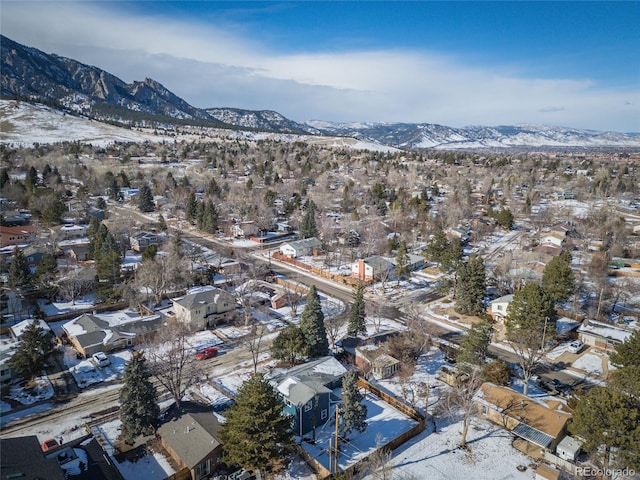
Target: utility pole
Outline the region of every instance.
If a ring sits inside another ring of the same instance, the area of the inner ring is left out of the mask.
[[[335,429],[334,452],[334,468],[333,473],[339,473],[339,464],[338,460],[339,454],[339,438],[338,434],[339,428],[339,405],[336,405],[335,422]]]

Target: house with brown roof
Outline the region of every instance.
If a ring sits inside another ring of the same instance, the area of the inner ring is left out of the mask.
[[[25,225],[21,226],[0,226],[0,247],[23,245],[28,244],[35,239],[36,228],[32,225]]]
[[[567,423],[572,416],[563,402],[553,400],[545,401],[530,398],[511,389],[486,382],[480,387],[474,399],[478,405],[481,416],[505,428],[526,442],[530,448],[539,450],[541,447],[552,452],[566,434]]]
[[[191,411],[187,403],[183,403],[182,410],[174,414],[172,418],[157,429],[157,435],[160,439],[162,445],[176,463],[185,470],[189,471],[187,478],[194,480],[210,478],[219,464],[222,453],[222,445],[218,439],[220,425],[213,411]],[[186,478],[182,476],[178,478]]]

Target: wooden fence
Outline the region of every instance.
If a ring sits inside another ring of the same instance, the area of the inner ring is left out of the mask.
[[[350,286],[356,286],[362,283],[371,283],[369,282],[363,282],[362,280],[353,278],[353,277],[334,274],[329,271],[317,268],[295,259],[296,258],[291,258],[284,255],[280,252],[274,252],[271,257],[277,261],[278,261],[292,265],[309,272],[335,282]]]
[[[543,449],[542,452],[542,458],[547,462],[558,467],[572,475],[577,476],[577,472],[576,465],[569,461],[561,458]]]

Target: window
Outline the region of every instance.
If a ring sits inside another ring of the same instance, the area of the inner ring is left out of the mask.
[[[328,413],[327,409],[322,409],[321,412],[321,419],[323,420],[327,418],[328,414]]]
[[[197,465],[196,466],[194,470],[195,470],[195,475],[197,479],[201,478],[207,475],[209,475],[210,471],[210,459],[207,459],[207,460]]]
[[[306,412],[310,411],[312,407],[313,401],[310,401],[306,403],[304,407],[304,411]]]
[[[485,405],[483,405],[481,409],[481,413],[484,415],[487,415],[488,411],[487,406]]]

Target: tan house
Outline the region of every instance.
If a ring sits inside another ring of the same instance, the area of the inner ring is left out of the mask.
[[[184,470],[188,470],[190,474],[178,478],[188,478],[195,480],[210,478],[218,466],[222,453],[222,446],[218,438],[220,424],[212,411],[188,412],[182,411],[178,413],[171,419],[158,428],[157,433],[162,445],[176,463]]]
[[[401,365],[399,360],[386,353],[376,344],[367,344],[355,348],[355,365],[364,372],[370,372],[377,380],[388,378],[392,376],[399,370]]]
[[[285,257],[294,258],[304,256],[315,255],[322,250],[322,244],[316,237],[312,237],[308,238],[285,243],[280,247],[280,251]]]
[[[175,314],[177,320],[197,330],[202,330],[216,325],[221,322],[231,319],[235,312],[236,302],[234,297],[229,293],[219,288],[207,286],[192,292],[185,296],[173,300],[173,307]]]
[[[505,428],[528,443],[534,449],[544,448],[552,452],[566,433],[567,423],[572,416],[566,409],[565,405],[559,401],[550,400],[546,402],[528,397],[508,388],[486,382],[480,388],[475,397],[481,416]]]
[[[158,237],[156,233],[152,232],[141,232],[136,234],[129,237],[131,249],[139,253],[141,253],[151,246],[158,246]]]
[[[586,345],[592,346],[599,349],[610,351],[615,350],[616,346],[628,340],[631,336],[633,331],[606,323],[593,320],[586,320],[577,330],[580,340]]]

